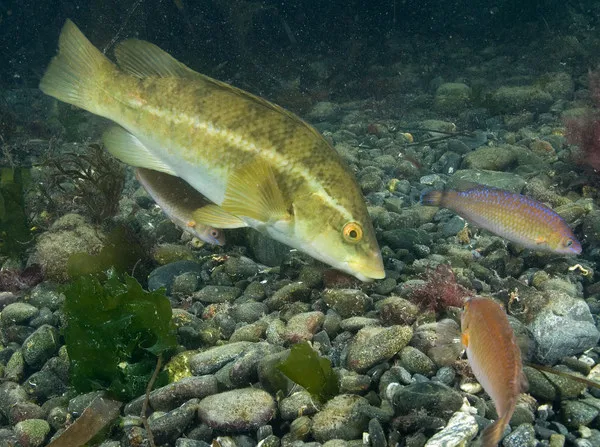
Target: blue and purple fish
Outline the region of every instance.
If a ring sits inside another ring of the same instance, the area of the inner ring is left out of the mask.
[[[551,209],[541,203],[523,195],[503,190],[479,186],[462,191],[451,190],[447,191],[432,191],[423,195],[422,200],[423,205],[440,206],[450,209],[468,221],[509,240],[528,248],[572,255],[580,254],[582,249],[581,245],[563,218]]]

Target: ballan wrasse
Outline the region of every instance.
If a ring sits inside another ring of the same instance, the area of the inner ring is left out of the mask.
[[[424,205],[442,206],[455,212],[468,221],[509,240],[531,249],[550,251],[563,254],[576,255],[581,253],[581,245],[563,218],[546,206],[523,195],[503,190],[480,186],[462,191],[449,190],[445,191],[432,191],[424,195],[421,200]]]
[[[284,243],[365,281],[384,278],[383,262],[369,215],[359,187],[340,156],[314,128],[295,115],[261,98],[193,71],[154,45],[140,40],[126,40],[115,48],[116,66],[93,46],[69,19],[60,34],[58,55],[52,60],[40,84],[41,90],[51,96],[109,119],[120,125],[106,132],[104,142],[110,152],[125,163],[180,177],[214,203],[193,214],[195,221],[218,228],[252,227]]]
[[[482,434],[483,447],[493,447],[497,446],[514,411],[519,394],[527,390],[527,381],[523,371],[520,349],[517,344],[513,330],[509,323],[505,312],[501,306],[491,299],[478,297],[469,299],[465,303],[461,318],[461,340],[466,349],[468,361],[476,378],[493,401],[497,410],[498,418],[494,423],[485,428]]]
[[[216,245],[224,245],[225,238],[222,230],[194,221],[193,214],[211,203],[201,194],[180,178],[157,171],[141,168],[135,168],[136,178],[167,216],[179,227],[193,236],[205,242]]]

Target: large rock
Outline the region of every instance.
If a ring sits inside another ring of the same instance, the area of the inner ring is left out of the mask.
[[[564,357],[574,355],[596,346],[600,337],[600,333],[596,327],[588,306],[583,300],[574,298],[564,292],[547,291],[548,302],[535,316],[533,320],[527,326],[531,332],[537,344],[534,357],[537,362],[545,364],[553,364]]]
[[[369,406],[368,400],[360,396],[344,394],[335,397],[326,403],[322,410],[317,413],[313,418],[312,432],[315,439],[320,442],[324,442],[334,439],[339,439],[350,440],[358,438],[366,429],[368,424],[369,418],[361,409]]]

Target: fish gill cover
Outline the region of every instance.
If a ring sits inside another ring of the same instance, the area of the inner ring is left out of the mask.
[[[144,291],[139,283],[132,277],[126,274],[121,278],[110,270],[107,280],[103,282],[91,275],[80,276],[64,289],[66,299],[64,309],[67,323],[63,333],[70,360],[72,384],[78,392],[105,389],[119,399],[126,401],[143,394],[161,355],[168,355],[176,346],[175,331],[171,320],[172,310],[163,288],[152,292]],[[161,386],[167,383],[167,375],[163,370],[154,385]]]

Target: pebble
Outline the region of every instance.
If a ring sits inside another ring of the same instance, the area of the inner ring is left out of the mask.
[[[457,447],[465,445],[477,435],[479,427],[474,417],[468,413],[460,412],[456,412],[450,419],[448,423],[445,427],[430,438],[425,445],[425,447]]]
[[[186,429],[194,420],[199,406],[199,399],[191,399],[180,406],[156,418],[150,418],[148,422],[154,438],[157,445],[172,444]]]
[[[272,396],[263,390],[255,388],[242,388],[209,396],[201,400],[198,406],[198,413],[201,420],[214,429],[230,432],[235,432],[253,430],[268,423],[276,414],[276,404]]]
[[[17,383],[9,381],[4,382],[0,383],[0,411],[7,419],[9,416],[11,407],[18,403],[28,401],[29,397],[23,387]]]
[[[280,416],[285,420],[292,420],[296,418],[300,415],[311,415],[317,412],[317,408],[312,397],[309,392],[303,390],[295,392],[288,397],[283,398],[279,403],[279,408]]]
[[[59,347],[59,334],[57,329],[49,325],[42,325],[24,341],[22,349],[23,357],[26,364],[33,368],[41,368],[47,360],[53,356],[57,351]]]
[[[372,304],[372,300],[363,292],[361,290],[351,289],[327,289],[323,294],[323,298],[326,304],[337,312],[342,318],[346,318],[354,316],[363,315],[367,312]]]
[[[219,303],[232,302],[242,294],[242,292],[239,288],[227,286],[220,286],[210,285],[205,287],[193,294],[192,299],[198,301],[205,303]]]
[[[380,362],[391,358],[408,344],[413,334],[412,329],[408,326],[397,326],[399,325],[385,328],[377,327],[365,327],[358,332],[349,345],[347,359],[347,364],[349,369],[359,372],[365,371]]]
[[[321,410],[313,418],[312,433],[315,440],[322,443],[334,439],[350,440],[359,438],[368,427],[369,417],[360,410],[369,406],[368,401],[361,396],[355,395],[342,394],[335,397],[328,401]]]
[[[250,323],[254,322],[258,320],[268,313],[268,308],[265,303],[261,302],[251,301],[241,303],[235,306],[232,312],[233,318],[238,322],[245,322]]]
[[[165,286],[167,293],[171,293],[171,288],[176,277],[184,273],[193,273],[200,275],[202,271],[202,266],[196,262],[187,260],[181,260],[158,267],[151,272],[148,277],[148,290],[153,291]]]
[[[303,282],[296,282],[284,286],[278,290],[265,300],[265,303],[271,311],[280,310],[287,304],[300,301],[307,301],[310,297],[311,293],[311,289],[306,286]]]
[[[437,369],[433,361],[419,350],[411,346],[405,346],[400,352],[400,364],[412,374],[421,374],[430,377],[434,374]]]
[[[600,406],[595,398],[593,402],[586,402],[585,398],[584,400],[568,400],[561,402],[561,412],[562,420],[566,426],[574,430],[583,425],[584,426],[590,425],[593,420],[600,414]]]
[[[519,426],[506,436],[504,438],[502,442],[503,447],[534,447],[538,444],[535,438],[535,431],[533,425],[529,424],[523,424]]]
[[[50,427],[47,421],[40,419],[30,419],[17,423],[14,427],[14,432],[23,447],[36,447],[44,445],[45,440],[50,431]]]
[[[581,353],[597,344],[600,337],[600,333],[596,327],[588,306],[583,300],[574,298],[562,292],[548,291],[546,294],[548,301],[547,305],[537,313],[531,322],[527,326],[531,332],[537,344],[534,355],[537,362],[543,364],[554,364],[563,357]]]
[[[252,346],[252,342],[240,341],[210,348],[191,357],[189,361],[190,370],[195,375],[202,375],[214,373],[226,364],[235,359]]]
[[[319,311],[315,311],[311,312],[306,312],[295,315],[288,320],[284,336],[285,340],[292,344],[312,340],[314,334],[318,332],[321,328],[325,318],[325,315]]]
[[[379,310],[380,317],[384,325],[411,325],[415,322],[420,311],[418,307],[409,300],[396,296],[391,296],[378,302],[375,307]]]
[[[21,302],[16,302],[6,306],[0,315],[0,323],[4,328],[13,325],[23,325],[28,323],[32,319],[37,316],[39,312],[38,308],[29,304]]]
[[[169,411],[194,398],[201,399],[218,391],[216,378],[212,375],[198,376],[186,377],[150,392],[149,399],[149,404],[151,408],[157,411]],[[126,405],[124,409],[124,414],[129,415],[138,415],[140,414],[145,396],[140,396]]]
[[[449,419],[455,411],[457,411],[463,406],[463,400],[462,395],[455,390],[442,384],[437,382],[430,381],[428,382],[417,382],[396,389],[392,397],[393,404],[399,413],[403,414],[407,414],[411,411],[425,410],[427,414],[445,419]]]

